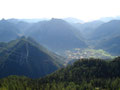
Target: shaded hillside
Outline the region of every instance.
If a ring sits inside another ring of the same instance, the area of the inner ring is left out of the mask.
[[[120,43],[119,44],[120,36],[120,20],[113,20],[107,23],[105,23],[100,26],[96,29],[94,31],[91,35],[91,39],[90,39],[92,43],[93,46],[98,49],[103,49],[108,52],[112,54],[113,55],[119,55],[120,53],[120,47],[119,49]],[[96,44],[93,44],[94,43]]]
[[[21,30],[22,35],[24,35],[30,31],[27,29],[33,25],[33,23],[29,23],[21,21],[20,21],[14,25],[18,28],[19,28],[20,32]],[[28,31],[27,32],[27,30],[28,30]]]
[[[19,32],[20,36],[22,36],[27,35],[25,34],[29,32],[28,28],[32,26],[34,23],[30,23],[23,21],[25,20],[19,19],[7,19],[7,21],[13,24],[14,24],[14,26],[18,28],[20,30],[20,34]],[[28,31],[27,32],[27,30],[28,30]]]
[[[95,40],[108,39],[112,37],[116,36],[120,34],[120,20],[113,20],[107,23],[105,23],[100,26],[92,33],[91,38],[91,39]]]
[[[48,82],[53,84],[52,85],[56,85],[56,89],[58,87],[61,88],[62,82],[64,88],[69,90],[69,89],[73,88],[73,90],[96,90],[98,87],[98,90],[106,89],[109,90],[118,90],[118,88],[120,89],[118,82],[120,82],[120,69],[119,71],[120,65],[120,59],[119,57],[109,61],[105,61],[100,59],[82,59],[77,61],[72,65],[62,69],[52,74],[47,76],[47,77],[40,79],[40,84],[46,83],[47,84]],[[52,84],[48,84],[50,85]],[[60,84],[60,87],[59,86]]]
[[[43,21],[35,24],[30,28],[29,29],[30,31],[29,36],[33,37],[36,40],[45,46],[51,49],[52,50],[61,50],[75,48],[83,48],[87,47],[87,46],[79,31],[68,23],[63,20],[59,19],[53,19],[49,21]]]
[[[103,49],[108,52],[112,54],[113,55],[120,55],[120,34],[119,36],[115,36],[111,38],[104,40],[97,44],[95,48],[99,48]]]
[[[25,39],[24,37],[19,39],[18,39],[5,44],[0,44],[1,45],[0,54],[0,77],[3,77],[11,75],[23,75],[34,78],[44,76],[56,70],[60,67],[62,66],[63,62],[62,57],[58,56],[44,48],[44,47],[40,45],[30,38],[29,39]]]
[[[107,78],[105,79],[109,78],[120,77],[120,69],[119,71],[120,65],[120,58],[117,58],[112,61],[111,60],[109,61],[110,60],[107,61],[99,59],[95,59],[91,58],[92,59],[81,59],[77,61],[72,65],[57,71],[58,72],[52,73],[54,74],[49,75],[46,77],[42,79],[45,82],[49,82],[50,79],[50,81],[54,80],[52,81],[56,80],[56,82],[62,81],[64,82],[68,81],[72,81],[77,83],[81,83],[82,80],[87,80],[87,81],[91,80],[95,78]]]
[[[82,59],[77,61],[72,65],[65,68],[63,68],[43,78],[39,79],[33,79],[35,80],[26,77],[10,76],[6,78],[0,79],[0,89],[9,90],[7,89],[11,90],[10,89],[14,90],[18,89],[23,90],[119,90],[120,88],[120,69],[119,71],[120,65],[120,57],[113,59],[115,60],[106,61],[99,59]]]
[[[0,21],[0,42],[7,42],[15,39],[19,37],[20,30],[13,24],[3,19]]]
[[[95,29],[104,23],[104,22],[97,20],[96,21],[88,22],[82,24],[80,23],[76,23],[72,24],[73,26],[77,28],[77,29],[81,31],[81,32],[84,37],[84,38],[89,39],[91,34],[92,33],[93,33]]]

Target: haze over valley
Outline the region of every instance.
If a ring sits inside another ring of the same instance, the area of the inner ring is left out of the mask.
[[[38,22],[33,19],[1,19],[0,22],[0,74],[0,78],[8,77],[9,78],[23,78],[21,77],[10,76],[12,75],[25,76],[31,78],[38,78],[43,77],[56,71],[57,69],[59,73],[59,69],[62,68],[66,68],[70,65],[73,65],[74,62],[77,63],[77,61],[86,60],[85,58],[91,58],[91,63],[94,59],[92,58],[101,59],[105,59],[101,61],[107,62],[113,60],[119,59],[120,58],[116,58],[120,55],[119,41],[120,33],[120,20],[114,20],[107,21],[97,20],[89,22],[81,22],[81,21],[74,18],[61,19],[55,18],[51,18],[53,19],[38,19]],[[8,88],[1,83],[2,84],[1,88],[7,88],[4,90],[9,90],[10,86],[8,84]],[[44,83],[48,82],[49,84],[49,81],[45,81],[41,79],[40,82]],[[40,89],[43,86],[38,86],[36,87]],[[54,76],[55,78],[57,77],[53,74],[50,78]],[[58,85],[62,82],[65,82],[60,80]],[[49,80],[46,76],[45,80]],[[23,87],[29,87],[30,89],[29,85]],[[30,88],[35,88],[35,86],[34,86]],[[26,79],[29,84],[27,77]],[[43,88],[47,88],[46,86]],[[82,71],[79,72],[83,73]],[[36,81],[35,84],[37,84]],[[54,83],[51,84],[54,85]],[[97,70],[97,65],[96,68]],[[57,82],[59,81],[54,81]],[[22,82],[17,82],[20,83]],[[81,85],[80,88],[82,87]]]
[[[120,90],[120,9],[119,0],[1,0],[0,3],[0,65],[0,90]]]

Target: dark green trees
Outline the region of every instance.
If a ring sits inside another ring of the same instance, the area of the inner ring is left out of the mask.
[[[43,78],[37,79],[31,79],[26,77],[10,76],[6,78],[0,79],[0,90],[36,90],[119,90],[120,88],[120,69],[119,71],[120,65],[120,59],[119,57],[111,61],[106,61],[98,59],[82,59],[76,62],[72,65],[65,68],[63,68]]]

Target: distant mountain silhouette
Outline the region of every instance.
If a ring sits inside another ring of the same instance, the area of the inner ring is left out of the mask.
[[[120,20],[113,20],[107,23],[102,24],[102,25],[97,28],[96,29],[92,34],[92,36],[91,34],[92,39],[104,39],[112,37],[119,35],[120,35]]]
[[[97,44],[95,48],[99,48],[103,49],[108,52],[112,54],[113,55],[118,55],[119,57],[120,53],[120,35],[118,36],[114,36],[110,38],[103,40],[102,40]]]
[[[0,22],[0,42],[6,42],[16,39],[18,37],[19,37],[20,30],[13,24],[4,19],[3,18]]]
[[[95,44],[96,42],[96,48],[100,48],[105,50],[109,52],[110,53],[114,54],[115,55],[119,55],[120,53],[120,47],[119,49],[120,42],[119,44],[120,36],[120,20],[112,20],[112,21],[105,23],[100,26],[94,30],[95,31],[91,34],[91,38],[90,39],[94,41]]]
[[[98,20],[100,20],[106,22],[108,22],[112,20],[120,20],[120,16],[115,16],[117,17],[103,17]]]
[[[84,37],[84,38],[88,39],[92,32],[94,32],[95,29],[104,23],[104,22],[97,20],[95,21],[90,22],[82,23],[84,24],[78,23],[72,24],[73,26],[80,30],[82,34]]]
[[[69,18],[64,18],[62,19],[70,23],[83,23],[85,22],[81,20],[76,18],[68,17]]]
[[[54,19],[54,18],[49,21],[43,21],[35,24],[30,28],[29,29],[30,33],[27,35],[32,37],[39,42],[52,50],[62,50],[76,48],[83,48],[87,47],[86,43],[85,43],[83,38],[79,30],[74,27],[65,21],[61,19]]]

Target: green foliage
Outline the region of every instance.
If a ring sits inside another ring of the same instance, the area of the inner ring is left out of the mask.
[[[72,65],[65,68],[63,68],[43,78],[37,79],[32,79],[22,76],[10,76],[6,78],[0,79],[0,90],[120,90],[120,69],[119,71],[120,65],[120,57],[118,57],[111,61],[106,61],[99,59],[82,59],[76,62]]]

